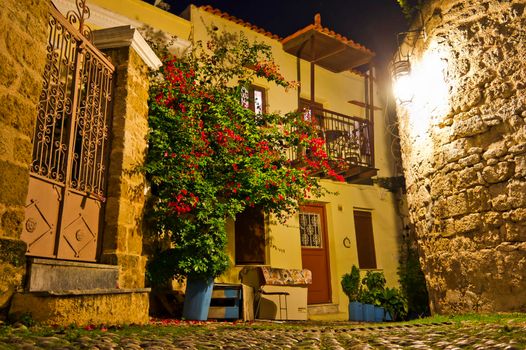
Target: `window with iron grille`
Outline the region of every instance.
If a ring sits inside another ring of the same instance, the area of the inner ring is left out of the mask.
[[[321,221],[320,214],[316,213],[305,213],[299,213],[300,232],[301,246],[305,248],[322,248],[322,238]]]

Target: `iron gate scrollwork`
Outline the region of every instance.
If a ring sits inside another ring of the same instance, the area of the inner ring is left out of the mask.
[[[106,174],[108,161],[111,106],[114,67],[85,37],[89,31],[84,25],[85,16],[89,14],[84,0],[77,0],[78,14],[68,13],[69,23],[54,7],[50,7],[48,45],[43,87],[38,106],[38,111],[33,143],[33,155],[30,171],[30,181],[26,207],[26,219],[21,238],[28,243],[27,255],[85,261],[95,261],[96,257],[106,190]]]

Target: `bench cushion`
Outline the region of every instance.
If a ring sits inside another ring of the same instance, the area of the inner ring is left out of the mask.
[[[306,269],[286,269],[266,267],[260,267],[261,273],[263,278],[261,282],[262,285],[307,285],[312,283],[312,275],[310,270]]]

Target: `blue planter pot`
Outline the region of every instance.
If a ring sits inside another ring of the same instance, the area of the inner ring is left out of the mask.
[[[183,310],[183,318],[190,320],[195,320],[202,321],[207,320],[211,299],[213,287],[213,277],[207,280],[197,279],[188,279],[186,289]]]
[[[371,304],[363,304],[363,321],[368,322],[374,322],[375,318],[375,306]]]
[[[384,319],[384,313],[385,311],[383,307],[375,306],[374,310],[375,316],[374,322],[382,322]]]
[[[363,304],[359,302],[354,301],[354,302],[349,303],[349,320],[352,321],[363,321]]]

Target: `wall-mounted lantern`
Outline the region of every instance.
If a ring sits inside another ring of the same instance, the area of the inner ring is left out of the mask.
[[[422,14],[419,10],[421,21],[421,26],[415,30],[411,30],[406,32],[402,32],[397,34],[398,51],[395,59],[392,63],[391,71],[393,83],[393,93],[398,103],[402,105],[406,104],[412,101],[415,93],[415,88],[411,73],[411,66],[410,57],[413,53],[414,48],[417,40],[421,38],[425,40],[426,36]],[[408,49],[408,53],[402,54],[402,43],[403,41]],[[403,36],[403,40],[399,39]]]
[[[401,105],[411,102],[414,96],[414,90],[413,85],[411,79],[411,65],[409,60],[409,56],[405,57],[407,58],[395,60],[392,65],[393,91],[395,98]]]

